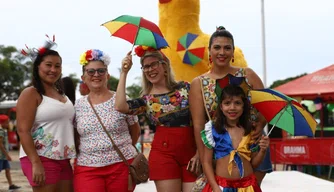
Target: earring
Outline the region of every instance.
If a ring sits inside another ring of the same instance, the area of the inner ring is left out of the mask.
[[[209,57],[209,63],[212,64],[212,58],[210,54]]]
[[[167,71],[164,71],[164,76],[168,77],[167,76]]]
[[[232,63],[234,63],[234,55],[232,58]]]

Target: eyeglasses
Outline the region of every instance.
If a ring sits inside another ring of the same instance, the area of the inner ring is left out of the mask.
[[[150,68],[153,70],[158,68],[158,67],[161,62],[162,61],[156,61],[152,62],[152,63],[147,65],[143,65],[141,68],[143,72],[148,72]]]
[[[91,69],[87,69],[85,70],[89,76],[94,76],[96,72],[97,72],[99,76],[106,75],[104,74],[108,71],[107,70],[106,68],[97,68],[99,69],[89,68]]]

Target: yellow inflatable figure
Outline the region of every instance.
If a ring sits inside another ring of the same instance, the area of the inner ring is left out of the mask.
[[[210,69],[208,55],[208,48],[210,35],[203,33],[199,25],[200,4],[200,0],[159,0],[159,26],[170,47],[164,50],[164,52],[168,57],[171,61],[171,63],[175,76],[175,80],[182,80],[190,82],[196,77],[206,72]],[[196,38],[197,44],[202,44],[205,49],[204,57],[202,61],[193,66],[192,65],[184,64],[181,58],[177,52],[177,43],[180,38],[187,33],[191,33],[199,36]],[[241,50],[236,46],[234,54],[234,61],[231,65],[239,67],[247,67],[247,63]]]

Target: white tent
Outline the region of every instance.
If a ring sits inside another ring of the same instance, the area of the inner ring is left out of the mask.
[[[0,109],[4,109],[11,108],[16,106],[17,101],[9,100],[10,101],[6,101],[0,102]]]

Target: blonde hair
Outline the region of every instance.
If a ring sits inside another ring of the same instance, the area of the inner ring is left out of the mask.
[[[144,55],[140,58],[140,62],[142,66],[143,64],[144,59],[150,57],[154,57],[159,59],[163,65],[165,70],[165,77],[166,85],[169,90],[174,90],[176,85],[177,85],[177,82],[175,81],[173,71],[172,71],[169,59],[161,52],[159,51],[146,51]],[[146,77],[143,71],[142,78],[142,88],[141,95],[144,95],[149,94],[152,89],[153,85]]]

